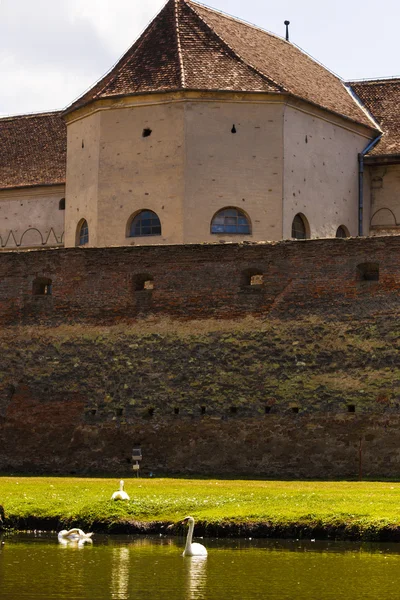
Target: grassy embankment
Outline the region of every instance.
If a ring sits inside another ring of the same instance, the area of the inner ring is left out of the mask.
[[[308,537],[377,540],[400,540],[400,482],[303,482],[161,479],[127,479],[124,486],[132,499],[128,502],[114,502],[109,499],[118,486],[117,480],[94,478],[21,477],[0,477],[0,502],[6,511],[6,526],[22,529],[54,529],[76,526],[100,532],[136,533],[143,532],[153,533],[164,532],[167,524],[179,521],[189,513],[197,519],[196,535],[235,535],[259,537]],[[174,533],[181,531],[177,524]]]

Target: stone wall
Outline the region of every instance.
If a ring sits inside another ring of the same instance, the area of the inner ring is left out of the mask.
[[[400,476],[399,430],[400,418],[399,321],[400,237],[323,240],[269,244],[171,246],[95,249],[58,249],[0,254],[0,355],[0,471],[55,473],[82,472],[132,473],[131,448],[142,446],[144,472],[193,473],[282,477],[357,477],[360,469],[365,477]]]
[[[400,284],[400,237],[332,239],[253,244],[229,244],[176,246],[60,249],[0,254],[0,322],[3,326],[13,324],[55,324],[76,322],[109,323],[152,315],[186,318],[236,318],[249,314],[261,316],[291,316],[301,314],[324,314],[328,317],[351,315],[369,315],[398,308]],[[256,274],[263,277],[253,279]]]
[[[400,476],[400,371],[398,365],[398,342],[400,335],[398,312],[380,317],[329,322],[315,316],[304,320],[250,319],[231,321],[159,321],[107,327],[78,326],[53,328],[13,327],[0,331],[0,471],[48,473],[132,473],[132,447],[141,446],[144,458],[142,465],[144,473],[192,473],[281,477],[358,477],[360,467],[365,477]]]

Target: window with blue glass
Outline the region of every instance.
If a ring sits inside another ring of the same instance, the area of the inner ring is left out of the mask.
[[[132,221],[129,230],[129,237],[150,236],[157,235],[161,235],[161,224],[159,218],[155,212],[148,210],[143,210],[137,214]]]
[[[78,245],[81,246],[89,243],[89,235],[88,224],[86,220],[85,220],[81,223],[78,236]]]
[[[211,234],[251,234],[251,228],[249,220],[243,211],[235,208],[226,208],[216,213],[211,222]]]

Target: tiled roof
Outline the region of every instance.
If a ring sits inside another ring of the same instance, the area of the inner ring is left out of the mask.
[[[188,0],[169,0],[165,6],[135,43],[106,76],[67,109],[68,113],[94,100],[137,93],[171,91],[181,89],[281,93],[293,95],[367,126],[374,127],[374,123],[353,98],[341,80],[290,42],[236,19]]]
[[[373,156],[378,156],[385,155],[400,154],[400,78],[395,79],[381,79],[359,82],[350,82],[351,87],[369,111],[372,113],[384,132],[381,139],[368,155]]]
[[[52,112],[33,115],[0,118],[0,189],[65,183],[66,173],[66,126],[60,112]]]

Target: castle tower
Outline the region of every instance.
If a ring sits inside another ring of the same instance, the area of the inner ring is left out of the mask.
[[[278,240],[293,237],[334,237],[340,226],[347,235],[357,235],[358,201],[358,154],[379,132],[374,121],[348,91],[342,81],[287,40],[188,0],[169,0],[141,36],[106,76],[64,112],[67,125],[67,155],[65,245],[111,246],[116,245]]]

